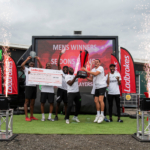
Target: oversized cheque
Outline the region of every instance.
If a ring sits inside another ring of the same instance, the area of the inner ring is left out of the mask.
[[[35,68],[29,68],[29,75],[28,82],[29,84],[42,85],[58,86],[61,86],[62,84],[62,71],[60,70],[45,69]]]

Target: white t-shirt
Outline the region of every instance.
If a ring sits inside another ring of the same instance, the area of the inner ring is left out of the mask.
[[[24,72],[24,73],[26,77],[26,81],[25,82],[26,86],[35,86],[37,85],[28,84],[28,80],[29,76],[28,78],[29,73],[28,75],[29,68],[25,67]]]
[[[67,90],[67,84],[65,80],[65,78],[67,74],[64,74],[64,73],[61,69],[62,73],[62,86],[58,86],[58,88],[65,90]]]
[[[73,86],[71,86],[67,84],[67,92],[70,93],[74,93],[79,92],[78,79],[76,79],[74,83],[71,85]],[[65,78],[66,83],[71,80],[72,81],[74,79],[75,75],[66,75]]]
[[[42,85],[41,88],[41,92],[50,93],[54,93],[54,88],[55,87],[51,86]]]
[[[95,85],[96,90],[97,89],[107,87],[106,78],[104,74],[104,68],[101,66],[100,66],[96,69],[95,67],[94,69],[96,70],[92,71],[95,72],[99,71],[101,73],[96,76]]]
[[[121,94],[120,93],[118,82],[116,78],[116,76],[120,77],[119,78],[119,81],[121,81],[121,78],[120,73],[117,73],[117,75],[115,73],[113,74],[110,73],[109,77],[110,79],[110,81],[108,89],[108,94],[115,95]],[[107,73],[106,78],[108,78],[108,74]]]

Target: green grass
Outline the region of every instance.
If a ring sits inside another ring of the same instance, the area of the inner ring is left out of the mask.
[[[105,122],[105,121],[100,124],[94,123],[93,122],[95,115],[79,115],[78,119],[82,122],[78,123],[72,122],[72,120],[71,120],[73,116],[70,116],[70,124],[66,124],[64,119],[64,115],[59,115],[59,120],[54,122],[48,121],[42,122],[41,119],[41,114],[35,114],[34,116],[40,119],[38,121],[26,122],[25,120],[25,116],[23,115],[14,115],[13,122],[13,133],[19,133],[38,134],[132,134],[136,132],[136,119],[132,119],[128,117],[124,117],[120,118],[125,122],[121,123],[118,123],[117,121],[117,117],[113,116],[113,122]],[[90,118],[91,122],[89,122],[88,123],[87,118]],[[45,114],[46,119],[48,115],[49,114]],[[52,118],[54,118],[54,115],[52,115]],[[146,120],[145,121],[147,124]]]

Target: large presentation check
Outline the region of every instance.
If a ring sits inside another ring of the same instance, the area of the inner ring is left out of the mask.
[[[29,68],[29,72],[28,81],[29,84],[42,85],[57,86],[61,86],[62,84],[62,71],[60,70],[47,69],[33,68]]]

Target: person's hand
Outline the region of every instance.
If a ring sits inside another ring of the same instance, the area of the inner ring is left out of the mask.
[[[28,74],[30,74],[30,71],[28,71]]]
[[[81,68],[81,69],[87,72],[87,69],[84,67]]]
[[[37,56],[34,57],[38,60],[39,60],[41,59]]]
[[[119,77],[117,75],[116,79],[119,81]]]
[[[28,55],[27,60],[29,60],[33,57],[29,56]]]
[[[61,49],[60,55],[64,54],[66,50],[67,49],[63,49],[62,51]]]
[[[76,74],[75,77],[78,78],[79,78],[78,74]]]

